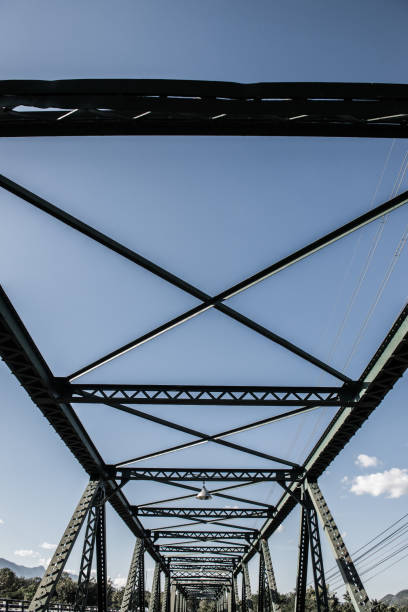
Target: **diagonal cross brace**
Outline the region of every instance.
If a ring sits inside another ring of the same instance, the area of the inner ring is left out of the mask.
[[[150,332],[71,375],[70,380],[77,378],[113,358],[165,332],[213,307],[260,334],[277,343],[344,382],[350,381],[348,377],[295,345],[222,303],[226,300],[305,258],[406,203],[408,199],[408,192],[404,193],[356,218],[352,221],[335,230],[219,294],[212,297],[133,251],[62,210],[4,176],[0,175],[0,186],[29,203],[131,261],[139,265],[202,301],[203,303]]]

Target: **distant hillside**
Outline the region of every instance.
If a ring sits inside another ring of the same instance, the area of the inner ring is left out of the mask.
[[[42,565],[35,567],[28,567],[21,565],[16,564],[3,558],[0,558],[0,569],[4,568],[8,568],[14,572],[18,577],[31,578],[37,577],[41,577],[45,574],[45,569]]]
[[[28,567],[16,564],[4,558],[0,558],[0,569],[8,568],[14,572],[18,577],[29,578],[41,577],[45,574],[45,570],[44,566]],[[78,580],[78,576],[74,574],[68,573],[72,580],[76,581]]]
[[[380,601],[385,604],[391,606],[401,607],[408,604],[408,589],[401,591],[395,595],[389,594],[383,597]]]

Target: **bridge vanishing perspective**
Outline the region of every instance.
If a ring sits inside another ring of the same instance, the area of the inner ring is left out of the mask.
[[[5,363],[89,476],[89,481],[31,602],[29,612],[45,612],[83,524],[85,531],[75,606],[77,612],[85,610],[94,554],[97,569],[98,611],[107,612],[107,586],[105,505],[109,503],[128,527],[135,541],[120,612],[145,612],[144,556],[147,552],[155,562],[149,612],[184,612],[195,609],[200,598],[216,600],[217,612],[250,612],[253,607],[248,561],[259,557],[258,612],[279,611],[280,604],[268,539],[297,506],[301,510],[295,612],[304,610],[310,556],[318,612],[329,610],[320,539],[322,525],[355,610],[372,610],[370,601],[317,480],[386,396],[408,367],[408,304],[401,312],[357,381],[226,304],[227,300],[408,203],[408,192],[402,193],[354,219],[214,296],[205,292],[6,177],[0,176],[1,188],[199,300],[200,304],[65,377],[57,377],[50,369],[3,288],[0,292],[0,352]],[[190,81],[143,80],[77,80],[69,81],[0,81],[0,136],[39,136],[132,134],[342,136],[407,138],[408,134],[408,85],[281,83],[242,84]],[[218,311],[337,379],[338,386],[248,386],[135,384],[81,383],[82,376],[210,309]],[[187,442],[137,457],[126,457],[115,465],[107,464],[70,404],[100,404],[193,437]],[[300,416],[321,407],[333,411],[333,418],[302,464],[231,441],[229,436]],[[254,406],[278,407],[278,413],[212,435],[172,421],[168,405],[229,406]],[[139,461],[163,456],[208,442],[271,462],[272,468],[149,468],[134,466]],[[124,492],[128,484],[145,480],[183,489],[184,495],[138,505],[131,504]],[[273,505],[235,495],[230,491],[260,483],[278,483],[282,497]],[[242,507],[182,506],[196,496],[203,501],[212,497],[238,502]],[[182,519],[184,523],[147,529],[141,521],[141,517]],[[228,523],[229,520],[266,519],[260,529]],[[143,410],[143,406],[164,406],[162,417]],[[202,482],[219,484],[208,492]],[[241,575],[242,591],[239,597],[237,576]]]

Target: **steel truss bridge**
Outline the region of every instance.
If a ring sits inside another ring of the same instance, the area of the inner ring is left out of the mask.
[[[268,539],[297,506],[301,514],[295,612],[304,610],[309,558],[310,554],[318,611],[328,610],[319,525],[323,527],[355,610],[372,610],[372,605],[317,482],[322,473],[356,433],[403,374],[408,364],[408,305],[402,310],[358,380],[353,380],[300,347],[225,304],[226,300],[408,203],[408,191],[389,200],[281,259],[215,296],[210,295],[6,177],[0,175],[0,186],[33,206],[201,301],[199,305],[62,378],[54,375],[2,287],[0,293],[0,350],[4,362],[89,476],[89,481],[29,607],[30,612],[45,612],[82,525],[85,529],[75,608],[76,612],[84,612],[93,559],[96,555],[99,612],[107,612],[107,590],[105,506],[108,501],[136,538],[120,612],[145,612],[144,557],[147,552],[156,563],[148,612],[185,612],[189,601],[193,611],[202,598],[216,600],[217,612],[250,612],[253,608],[248,563],[255,555],[259,558],[258,612],[281,610]],[[0,132],[1,136],[122,135],[285,135],[355,137],[408,137],[408,86],[375,84],[265,83],[250,85],[211,82],[151,80],[76,80],[68,81],[0,81]],[[156,385],[133,384],[85,384],[81,376],[211,308],[215,309],[338,379],[337,387],[278,386]],[[71,406],[76,403],[98,403],[192,436],[194,440],[142,456],[128,457],[116,465],[107,464]],[[303,414],[319,407],[332,411],[333,418],[303,464],[232,442],[229,436]],[[137,462],[209,442],[279,464],[279,469],[134,467]],[[169,405],[249,406],[268,406],[280,407],[279,414],[213,435],[173,422]],[[130,504],[124,492],[127,483],[145,479],[184,489],[185,495],[138,505]],[[233,508],[169,506],[169,502],[192,499],[200,490],[200,481],[228,483],[210,490],[214,497],[244,504]],[[262,482],[277,482],[283,493],[274,506],[232,494],[230,490]],[[171,517],[188,521],[180,525],[145,529],[141,517]],[[265,517],[264,525],[257,530],[227,521]],[[152,404],[163,406],[162,417],[155,416],[139,407]],[[237,576],[242,574],[242,592],[239,598]]]

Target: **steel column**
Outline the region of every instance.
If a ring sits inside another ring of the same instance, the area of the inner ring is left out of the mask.
[[[162,612],[170,612],[170,578],[168,574],[165,575],[164,586],[163,596],[162,607]]]
[[[273,612],[280,612],[279,597],[276,584],[275,576],[272,563],[269,547],[267,542],[265,539],[261,539],[261,549],[264,561],[268,587],[271,601],[272,605]]]
[[[97,506],[97,510],[96,539],[97,590],[98,612],[107,612],[107,583],[108,579],[107,575],[106,552],[106,522],[105,503],[101,501]]]
[[[339,569],[355,610],[358,611],[364,611],[371,610],[372,606],[350,555],[319,487],[317,482],[307,482],[307,489],[309,493],[311,501],[320,520],[333,552]]]
[[[154,570],[152,586],[150,599],[149,606],[149,612],[159,612],[160,608],[160,563],[156,562]]]
[[[311,502],[309,494],[306,490],[305,498],[307,517],[310,551],[311,555],[315,589],[317,612],[328,612],[329,608],[328,605],[327,590],[325,582],[324,569],[320,541],[319,525],[316,511]]]
[[[307,516],[307,509],[303,504],[301,507],[299,544],[297,577],[295,601],[295,612],[304,612],[305,608],[306,583],[307,581],[309,535]]]
[[[232,580],[232,588],[234,596],[234,600],[235,610],[238,610],[239,608],[239,599],[238,588],[237,579],[235,575],[233,575]]]
[[[170,612],[176,612],[176,597],[177,595],[176,586],[173,584],[170,589]]]
[[[98,510],[98,505],[102,500],[104,494],[103,490],[100,486],[88,513],[87,527],[85,532],[83,548],[80,567],[76,597],[74,607],[75,612],[83,612],[86,607],[91,570],[96,538],[99,513]]]
[[[253,606],[251,588],[249,573],[248,569],[248,565],[245,563],[243,566],[244,586],[245,606],[246,612],[251,612],[253,608]]]
[[[259,556],[259,572],[258,595],[258,612],[269,612],[269,601],[268,594],[265,588],[265,568],[264,557],[262,551],[260,551]]]
[[[78,504],[53,556],[30,604],[28,610],[30,612],[42,612],[46,610],[53,594],[57,583],[62,573],[70,553],[73,547],[86,516],[92,504],[95,495],[101,482],[94,480],[90,480]]]
[[[137,537],[131,561],[130,567],[121,605],[120,612],[129,612],[129,610],[140,612],[144,612],[145,605],[144,598],[144,548],[143,541]]]

